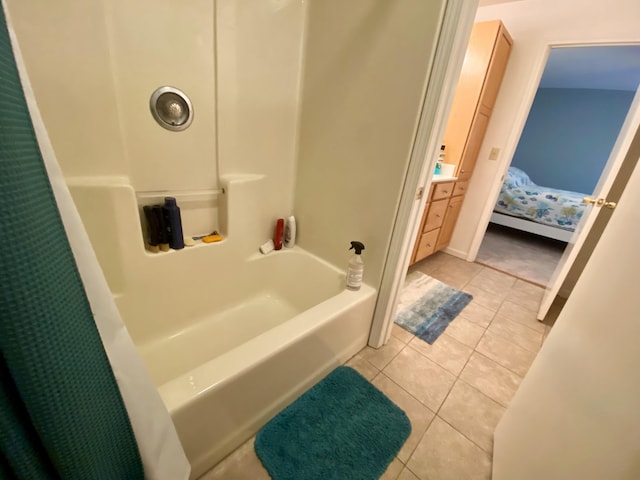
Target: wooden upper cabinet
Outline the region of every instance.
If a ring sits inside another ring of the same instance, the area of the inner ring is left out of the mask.
[[[489,116],[482,112],[478,112],[474,119],[474,121],[469,132],[469,137],[459,165],[457,176],[459,181],[469,180],[473,171],[489,121]]]
[[[505,72],[513,41],[506,30],[503,25],[499,22],[500,27],[498,33],[491,60],[485,80],[482,92],[480,97],[482,105],[492,111]]]
[[[474,24],[459,80],[454,97],[443,141],[446,146],[446,157],[445,162],[457,165],[456,175],[464,180],[470,178],[485,133],[490,115],[497,96],[510,52],[512,40],[501,21],[496,20]],[[486,118],[477,118],[481,113]]]

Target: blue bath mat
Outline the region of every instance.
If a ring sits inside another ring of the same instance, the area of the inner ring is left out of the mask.
[[[401,292],[396,314],[395,323],[430,344],[434,342],[447,327],[452,320],[464,309],[473,298],[470,294],[462,292],[420,272],[413,272],[407,276]]]
[[[411,426],[405,413],[357,372],[349,367],[338,367],[269,422],[256,436],[255,451],[273,480],[375,480],[382,475],[410,434]]]

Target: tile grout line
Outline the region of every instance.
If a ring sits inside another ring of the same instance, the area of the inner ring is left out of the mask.
[[[546,285],[543,285],[522,277],[519,277],[509,272],[505,271],[493,266],[475,261],[471,263],[474,263],[480,265],[503,274],[511,276],[519,280],[529,284],[537,287],[546,288]]]
[[[527,347],[525,347],[514,342],[510,338],[503,334],[499,333],[495,331],[490,331],[490,333],[496,336],[508,341],[514,345],[518,347],[531,353],[533,353],[537,355],[540,349],[542,344],[541,343],[535,351]],[[541,340],[544,335],[544,332],[538,332],[532,329],[530,329],[531,331],[535,333],[540,334],[541,338]],[[514,323],[519,323],[512,320],[508,320]]]
[[[429,428],[437,415],[433,414],[433,415],[429,421],[422,435],[416,443],[415,447],[412,448],[408,455],[407,461],[403,462],[399,457],[398,459],[397,453],[394,457],[394,459],[397,459],[399,463],[400,463],[404,466],[402,467],[408,468],[407,464],[413,455],[417,447]],[[421,402],[419,401],[403,388],[387,376],[386,375],[385,376],[381,370],[376,376],[372,381],[376,378],[381,375],[383,375],[389,380],[396,385],[403,391],[408,394],[418,402],[418,403],[426,408],[432,413],[434,412],[433,411],[427,407]],[[406,444],[406,439],[405,442]]]
[[[406,467],[417,447],[426,433],[430,427],[433,421],[437,415],[432,409],[427,406],[421,401],[390,377],[380,370],[374,378],[371,383],[379,376],[382,375],[408,395],[420,405],[426,409],[433,414],[426,427],[415,446],[410,452],[406,463],[401,460],[396,456],[399,462]]]
[[[525,323],[514,320],[510,318],[504,314],[502,314],[503,317],[508,320],[512,322],[527,328],[532,331],[536,333],[542,333],[531,327]],[[538,322],[542,325],[546,327],[546,325],[541,322]],[[508,301],[505,298],[505,302]],[[496,312],[497,316],[499,312]],[[516,305],[518,304],[513,303]],[[512,303],[514,302],[509,302]]]
[[[487,325],[483,334],[481,338],[478,342],[479,343],[484,335],[488,330],[503,306],[505,302],[509,301],[511,303],[528,311],[532,311],[525,307],[515,302],[508,300],[508,295],[502,299],[499,307],[495,312],[492,318]],[[493,268],[487,265],[486,267],[508,276],[515,278],[516,282],[508,289],[512,291],[514,287],[519,279],[519,278],[513,275]],[[514,343],[517,346],[529,352],[533,353],[537,356],[541,347],[544,342],[544,332],[543,332],[543,337],[541,340],[537,351],[533,351],[527,348],[521,346]],[[505,315],[505,318],[510,321],[523,326],[537,333],[541,333],[523,323],[518,322],[511,319]],[[506,340],[511,341],[510,339],[493,331],[489,332],[499,337]],[[464,285],[461,290],[468,286],[474,278],[469,279]],[[491,292],[489,292],[480,286],[475,286],[484,292],[496,295]],[[478,265],[485,266],[476,262],[472,262]],[[517,373],[518,372],[512,372]]]

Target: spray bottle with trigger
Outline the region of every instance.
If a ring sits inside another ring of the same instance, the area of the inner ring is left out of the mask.
[[[349,261],[347,272],[347,282],[346,288],[350,290],[359,290],[361,287],[364,268],[364,264],[360,254],[365,248],[364,244],[358,241],[351,241],[351,247],[349,250],[355,249],[355,253]]]

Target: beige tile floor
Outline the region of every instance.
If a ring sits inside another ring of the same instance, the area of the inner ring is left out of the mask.
[[[412,268],[472,294],[474,299],[431,346],[395,325],[389,342],[380,349],[365,348],[346,363],[357,370],[406,412],[412,424],[412,433],[383,476],[382,480],[440,480],[491,479],[493,431],[544,341],[562,305],[557,303],[545,323],[536,321],[536,310],[543,293],[541,288],[483,266],[461,260],[438,252]],[[199,480],[266,480],[270,478],[253,451],[253,437]]]

